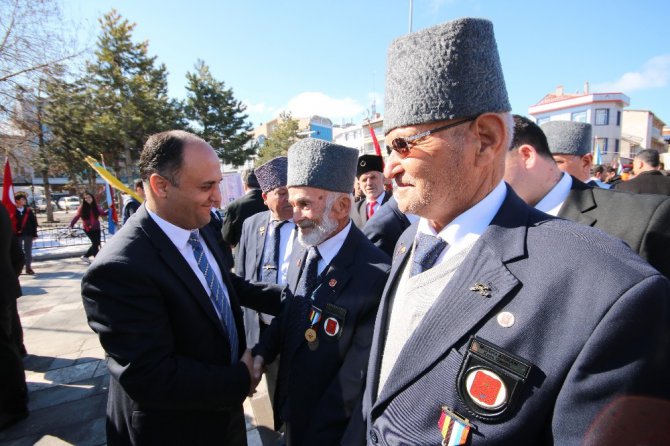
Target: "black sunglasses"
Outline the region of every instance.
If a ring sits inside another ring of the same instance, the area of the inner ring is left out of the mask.
[[[407,156],[412,148],[422,139],[430,135],[474,120],[478,118],[478,116],[474,116],[455,123],[452,123],[414,135],[405,137],[397,137],[391,142],[391,146],[386,145],[387,154],[390,155],[393,149],[403,158]]]

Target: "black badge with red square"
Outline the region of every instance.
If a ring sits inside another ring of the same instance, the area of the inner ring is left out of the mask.
[[[474,336],[469,339],[468,348],[457,378],[457,384],[459,396],[476,418],[494,421],[503,417],[515,403],[520,389],[528,377],[532,367],[530,362],[504,350],[496,345]]]
[[[341,337],[346,317],[347,311],[345,308],[329,303],[325,306],[323,313],[323,320],[322,329],[328,337],[338,339]]]

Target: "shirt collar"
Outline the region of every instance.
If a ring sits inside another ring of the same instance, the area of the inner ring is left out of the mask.
[[[535,205],[535,208],[548,214],[554,216],[556,216],[560,210],[570,191],[572,186],[572,177],[564,172],[559,182]]]
[[[374,199],[375,203],[380,204],[383,200],[385,196],[385,191],[382,191],[379,196],[378,196]],[[369,203],[373,202],[371,201],[366,198],[366,202]]]
[[[451,248],[458,248],[459,245],[472,242],[482,235],[491,222],[501,206],[506,196],[506,188],[505,184],[502,180],[486,197],[469,209],[457,217],[437,234],[431,226],[426,218],[421,218],[419,221],[417,232],[439,237],[447,242]]]
[[[350,230],[352,222],[351,223],[351,219],[348,224],[339,232],[330,238],[318,245],[317,244],[317,248],[325,265],[328,265],[339,251],[347,236]]]
[[[150,216],[178,249],[181,251],[187,246],[191,231],[179,227],[163,219],[147,208],[147,210]]]

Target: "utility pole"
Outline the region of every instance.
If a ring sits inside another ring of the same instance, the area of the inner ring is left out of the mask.
[[[412,31],[412,25],[413,7],[413,0],[409,0],[409,31],[407,32],[411,33]]]

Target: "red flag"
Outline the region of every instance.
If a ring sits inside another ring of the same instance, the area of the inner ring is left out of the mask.
[[[374,149],[375,147],[375,152],[378,156],[382,156],[381,149],[375,133],[371,125],[369,123],[369,130],[373,141]]]
[[[9,214],[10,218],[12,222],[12,226],[13,230],[16,230],[16,206],[14,196],[14,190],[9,160],[7,157],[4,169],[3,191],[2,198],[2,203],[6,208]]]

